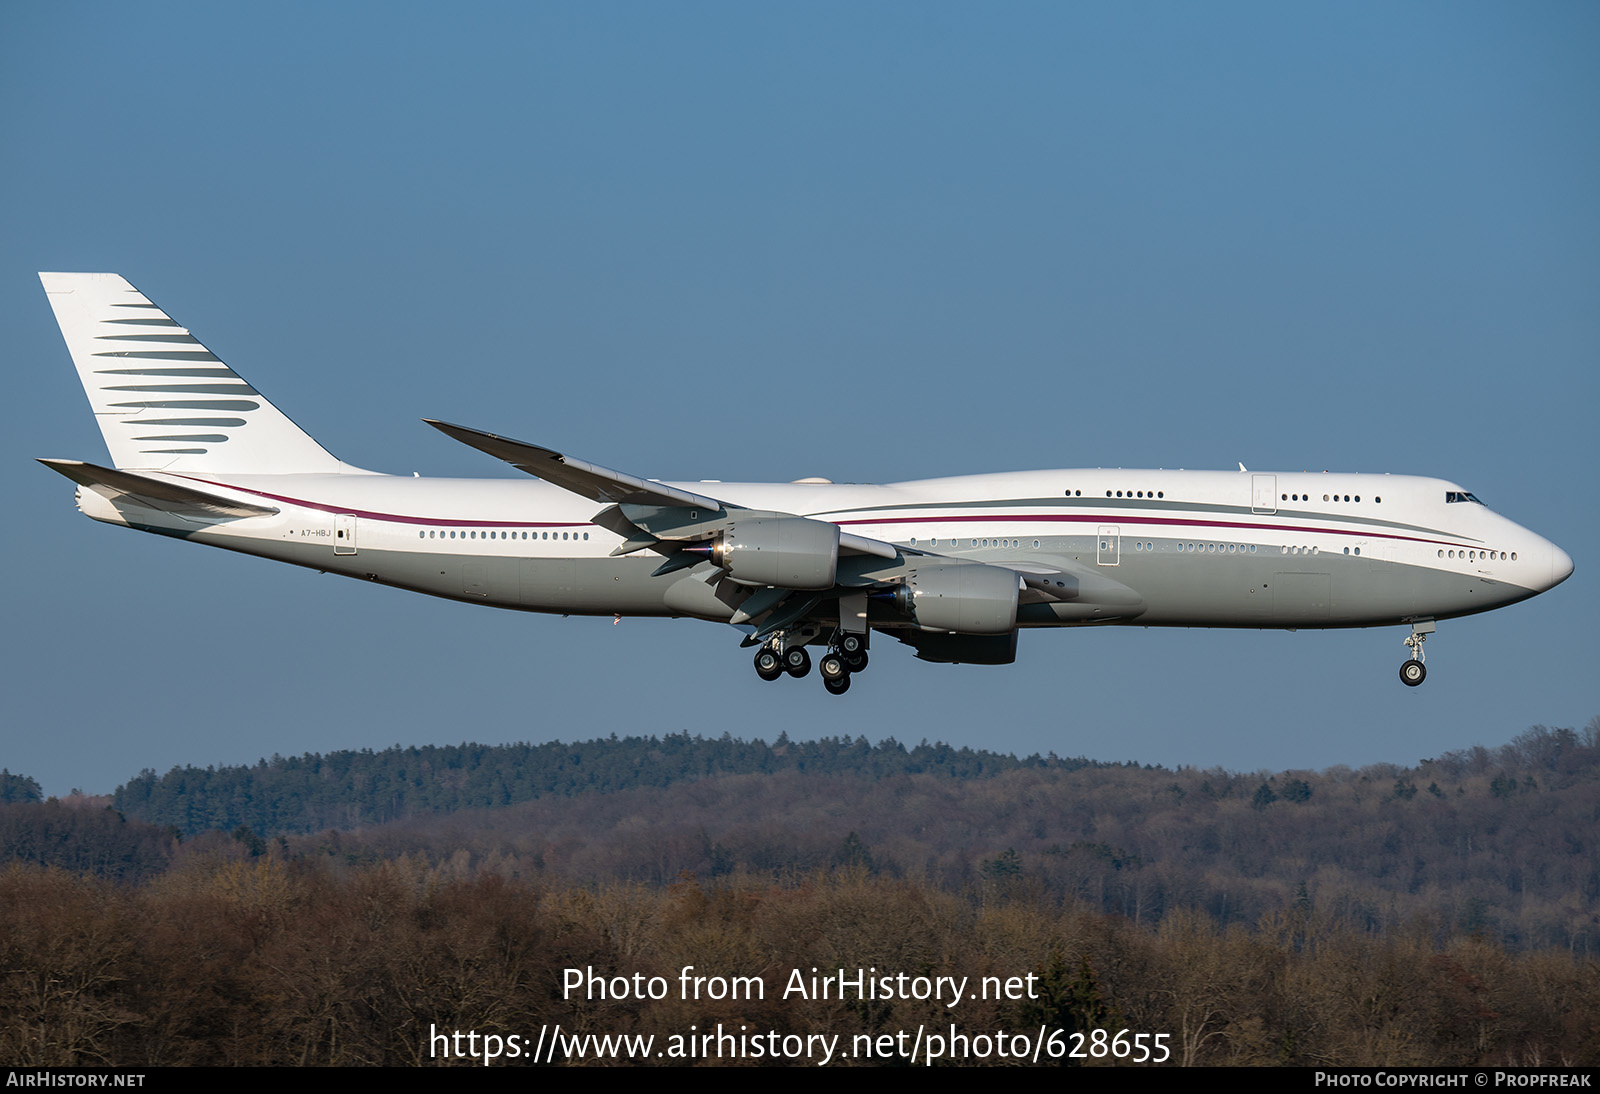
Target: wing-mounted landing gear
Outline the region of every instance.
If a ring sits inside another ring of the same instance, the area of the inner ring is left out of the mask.
[[[761,643],[754,656],[754,668],[760,679],[773,682],[786,673],[797,678],[808,675],[812,667],[812,660],[805,646],[819,637],[815,627],[805,627],[794,631],[774,633]],[[818,661],[819,673],[827,690],[833,694],[842,694],[849,689],[851,676],[864,670],[867,664],[867,633],[835,631],[826,652]]]
[[[836,631],[827,654],[819,661],[819,670],[826,688],[831,694],[842,694],[849,689],[851,676],[864,670],[867,664],[867,633]]]
[[[1425,657],[1423,645],[1427,635],[1435,632],[1435,624],[1433,620],[1417,620],[1412,622],[1412,632],[1403,643],[1413,652],[1411,658],[1403,663],[1399,671],[1400,678],[1405,685],[1412,687],[1420,685],[1426,679]]]
[[[839,655],[843,658],[848,669],[852,673],[864,671],[868,661],[867,644],[867,633],[844,633],[838,637],[835,645]]]

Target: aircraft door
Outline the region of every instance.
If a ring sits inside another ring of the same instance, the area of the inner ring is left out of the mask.
[[[1258,474],[1252,476],[1252,513],[1271,514],[1276,512],[1277,506],[1275,475]]]
[[[357,553],[356,531],[357,525],[357,519],[354,515],[346,514],[337,514],[336,519],[334,549],[335,555],[353,555]]]
[[[1100,526],[1098,530],[1097,549],[1097,565],[1114,566],[1119,565],[1120,535],[1120,526]]]

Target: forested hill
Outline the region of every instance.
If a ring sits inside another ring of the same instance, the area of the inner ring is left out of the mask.
[[[115,791],[115,808],[129,816],[188,834],[247,826],[259,834],[301,833],[382,823],[413,816],[510,805],[546,797],[668,786],[711,776],[790,772],[868,777],[926,774],[961,779],[983,778],[1021,769],[1069,771],[1140,766],[1036,755],[1026,757],[925,742],[909,749],[891,738],[873,746],[864,737],[795,742],[782,735],[774,744],[731,737],[709,738],[684,733],[659,737],[612,737],[576,743],[403,747],[264,759],[250,766],[176,767],[162,776],[148,769]]]
[[[869,744],[861,739],[766,743],[678,735],[539,745],[408,748],[265,760],[251,766],[147,773],[117,792],[118,812],[87,798],[0,803],[0,861],[54,866],[136,883],[170,868],[231,856],[355,870],[401,861],[465,882],[477,877],[669,886],[684,873],[720,884],[769,885],[843,867],[960,892],[1080,902],[1139,924],[1161,924],[1173,910],[1199,909],[1220,925],[1253,926],[1272,916],[1326,914],[1362,933],[1426,928],[1487,935],[1512,948],[1553,948],[1590,959],[1600,933],[1600,723],[1581,729],[1533,727],[1499,748],[1474,747],[1410,765],[1246,773],[1002,755],[938,745]]]

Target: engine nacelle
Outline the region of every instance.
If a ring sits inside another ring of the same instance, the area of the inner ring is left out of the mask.
[[[712,553],[715,563],[728,570],[732,580],[745,584],[771,586],[800,590],[826,590],[835,586],[840,534],[838,527],[826,522],[800,517],[746,517],[733,520],[717,538]]]
[[[1012,664],[1016,658],[1018,632],[1012,631],[1004,635],[971,635],[939,633],[911,630],[893,632],[898,640],[916,649],[918,659],[938,663],[997,665]]]
[[[1014,571],[981,564],[934,564],[915,568],[897,592],[898,605],[924,630],[979,635],[997,635],[1009,633],[1016,628],[1019,578]]]

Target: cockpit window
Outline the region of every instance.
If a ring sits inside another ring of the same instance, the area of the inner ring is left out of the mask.
[[[1469,492],[1463,491],[1446,491],[1446,503],[1471,502],[1469,503],[1483,504],[1476,496]]]

